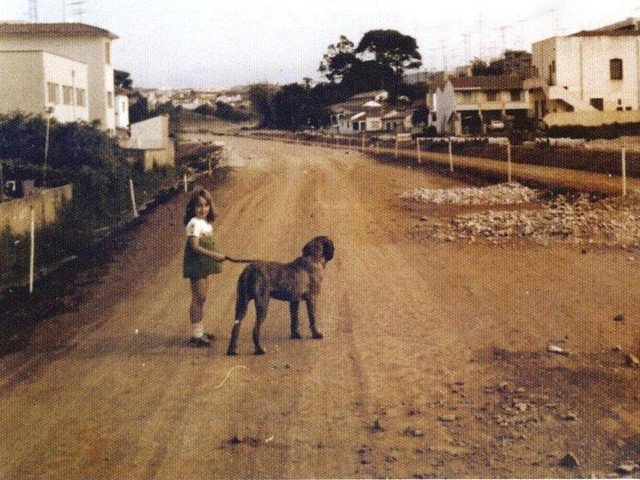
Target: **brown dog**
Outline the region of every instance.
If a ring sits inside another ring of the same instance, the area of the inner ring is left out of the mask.
[[[291,319],[291,339],[302,339],[298,329],[298,308],[300,300],[306,303],[312,338],[317,339],[324,337],[316,328],[316,311],[324,267],[333,258],[334,252],[334,244],[327,236],[318,236],[304,246],[301,256],[289,263],[258,261],[252,263],[245,267],[238,280],[235,319],[228,348],[227,355],[235,355],[241,323],[246,314],[249,302],[253,299],[256,310],[256,320],[253,331],[253,338],[255,354],[265,354],[260,344],[260,328],[267,314],[270,298],[289,302]]]

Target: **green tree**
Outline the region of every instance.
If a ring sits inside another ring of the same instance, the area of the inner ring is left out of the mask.
[[[415,38],[401,33],[396,30],[372,30],[365,33],[354,52],[356,54],[373,54],[375,57],[375,61],[392,69],[396,77],[401,78],[404,71],[417,68],[422,65],[421,58]]]
[[[127,89],[127,90],[132,88],[133,82],[130,77],[130,73],[125,71],[118,70],[114,70],[114,83],[116,87]]]
[[[340,35],[338,43],[329,45],[327,52],[323,57],[318,70],[332,83],[339,83],[352,66],[359,61],[354,52],[354,44],[345,35]]]
[[[273,95],[267,84],[255,84],[250,86],[248,93],[249,98],[259,119],[259,126],[263,127],[271,125],[272,120],[271,103]]]

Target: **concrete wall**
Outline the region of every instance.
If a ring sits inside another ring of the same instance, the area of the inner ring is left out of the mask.
[[[0,203],[0,230],[3,231],[9,226],[12,234],[19,235],[30,231],[30,210],[32,206],[35,211],[35,216],[36,228],[54,222],[57,218],[59,210],[65,201],[71,201],[73,193],[72,186],[73,185],[69,184],[62,187],[40,190],[26,197]]]
[[[125,95],[116,95],[115,115],[117,128],[125,129],[129,127],[129,98]]]
[[[37,35],[19,34],[9,34],[0,37],[0,50],[43,50],[87,64],[89,88],[88,92],[89,114],[90,120],[99,120],[104,129],[115,132],[115,108],[107,105],[108,93],[114,94],[113,61],[107,63],[106,55],[107,45],[112,43],[108,38],[89,36],[61,36],[46,34]]]
[[[44,66],[42,60],[42,52],[37,51],[23,52],[15,52],[0,52],[0,109],[0,113],[9,113],[15,111],[44,114],[46,99],[46,83],[44,83]]]
[[[61,122],[69,122],[77,120],[89,121],[89,111],[88,106],[78,106],[76,102],[76,88],[88,90],[87,66],[83,63],[43,51],[0,51],[0,112],[7,113],[18,110],[23,112],[37,115],[44,114],[47,107],[54,107],[52,116]],[[48,82],[56,83],[58,92],[58,102],[48,102]],[[72,88],[72,95],[70,104],[64,104],[63,86]]]
[[[546,115],[543,120],[548,126],[578,125],[589,126],[598,126],[606,124],[619,123],[640,123],[640,111],[611,111],[581,112],[574,112],[552,113]]]

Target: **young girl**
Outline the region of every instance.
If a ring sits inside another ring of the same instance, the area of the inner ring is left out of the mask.
[[[189,343],[195,347],[203,347],[210,346],[213,336],[204,332],[202,323],[203,311],[206,295],[209,275],[220,273],[221,269],[221,262],[227,259],[223,254],[216,252],[212,235],[213,231],[212,225],[216,217],[209,191],[199,187],[193,194],[187,205],[184,220],[186,227],[187,242],[185,249],[183,267],[183,276],[190,279],[192,298],[190,309],[190,319],[194,333]]]

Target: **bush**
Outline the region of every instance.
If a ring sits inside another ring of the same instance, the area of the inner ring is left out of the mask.
[[[548,128],[548,136],[555,138],[582,138],[590,140],[595,139],[612,139],[627,135],[637,135],[640,130],[640,123],[615,123],[591,127],[579,125],[553,126]]]

